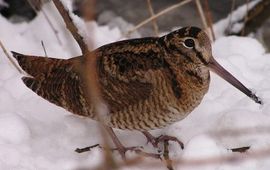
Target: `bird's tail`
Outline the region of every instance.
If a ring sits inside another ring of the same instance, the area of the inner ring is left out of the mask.
[[[22,69],[29,75],[22,78],[25,85],[40,96],[51,102],[68,110],[76,114],[85,115],[86,106],[86,102],[82,100],[82,94],[81,81],[75,67],[76,65],[73,59],[60,59],[52,58],[37,56],[25,55],[14,52],[12,52],[13,55]]]

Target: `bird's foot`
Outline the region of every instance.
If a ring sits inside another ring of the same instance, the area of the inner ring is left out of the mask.
[[[145,152],[142,150],[143,148],[142,146],[136,147],[137,146],[131,147],[127,147],[121,146],[116,148],[111,148],[108,150],[114,151],[118,151],[121,156],[125,161],[126,157],[126,152],[131,151],[132,151],[142,156],[155,158],[157,159],[161,159],[161,155],[160,154],[150,153]],[[77,148],[75,151],[75,152],[80,153],[87,152],[94,148],[99,147],[97,148],[106,149],[108,148],[103,147],[99,144],[96,144],[94,145],[82,148]]]
[[[173,141],[178,143],[182,150],[183,148],[184,150],[184,146],[183,142],[180,141],[180,140],[173,136],[165,135],[161,135],[157,137],[155,137],[148,132],[146,131],[141,132],[144,134],[147,139],[147,142],[151,143],[153,147],[158,148],[158,144],[164,142],[162,143],[166,142]]]

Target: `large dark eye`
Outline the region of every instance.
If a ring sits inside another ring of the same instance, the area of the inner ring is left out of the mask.
[[[195,43],[193,39],[186,39],[184,42],[184,46],[188,48],[193,48],[195,45]]]

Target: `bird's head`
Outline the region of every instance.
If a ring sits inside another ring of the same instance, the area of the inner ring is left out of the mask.
[[[247,88],[238,80],[231,74],[226,70],[216,61],[212,55],[211,42],[208,36],[204,31],[199,28],[195,27],[184,27],[162,37],[164,41],[167,51],[173,54],[174,57],[172,59],[175,65],[181,65],[181,66],[185,65],[190,67],[190,69],[196,69],[200,70],[201,68],[213,71],[228,82],[241,91],[257,103],[262,104],[261,99],[256,96],[252,91]]]

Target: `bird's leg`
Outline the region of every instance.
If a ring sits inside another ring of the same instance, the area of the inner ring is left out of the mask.
[[[122,158],[123,159],[125,160],[126,159],[125,154],[128,150],[135,151],[139,149],[136,147],[124,147],[124,146],[120,141],[116,135],[111,127],[106,127],[106,129],[114,143],[116,147],[115,150],[119,150],[118,151],[120,154]]]
[[[161,135],[158,137],[154,137],[153,135],[146,131],[142,131],[142,132],[145,136],[146,137],[148,142],[150,142],[153,146],[153,147],[157,148],[159,143],[162,142],[169,141],[173,141],[178,143],[182,149],[184,149],[184,145],[183,142],[182,142],[178,139],[176,137],[165,135]]]
[[[106,129],[111,137],[116,147],[116,148],[112,150],[118,150],[118,151],[124,160],[126,159],[125,154],[128,151],[133,151],[140,155],[144,156],[149,157],[160,159],[160,155],[159,154],[149,153],[143,151],[138,147],[125,147],[120,141],[116,135],[111,127],[106,127]]]

